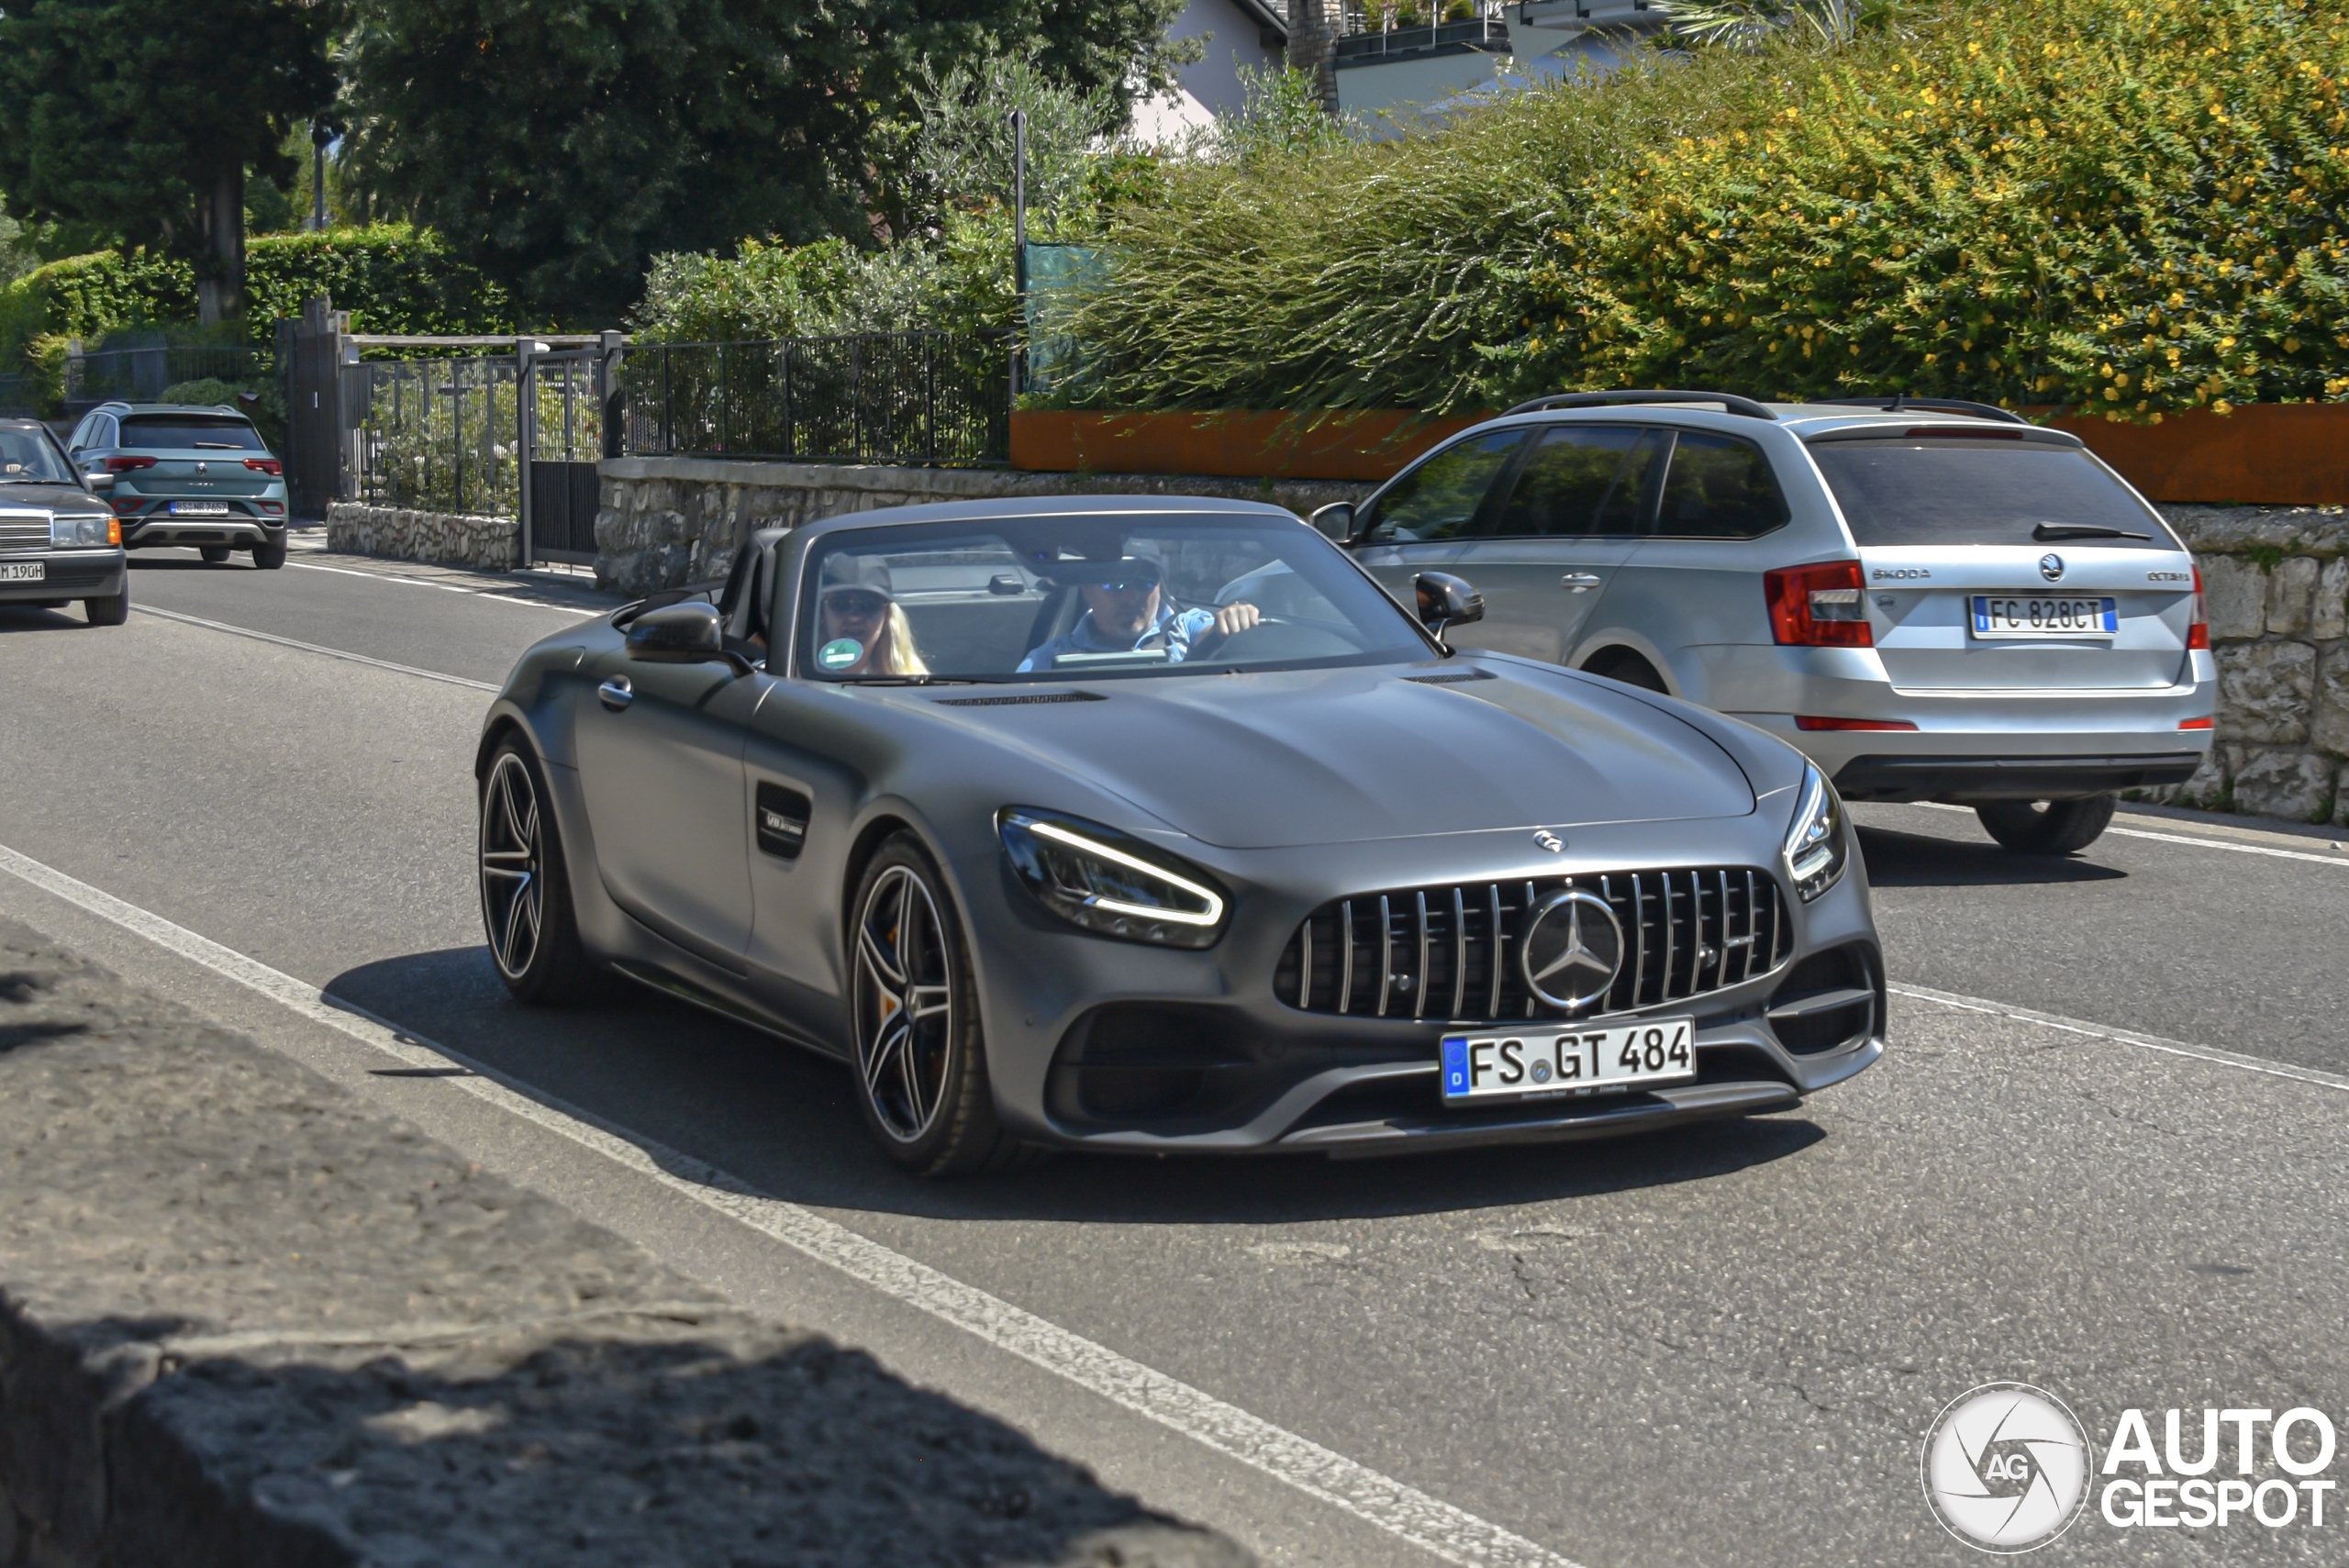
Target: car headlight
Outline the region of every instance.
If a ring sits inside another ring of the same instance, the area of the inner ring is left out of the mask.
[[[1096,934],[1185,949],[1205,949],[1219,940],[1230,901],[1205,872],[1151,845],[1096,823],[1030,808],[1007,806],[997,815],[998,832],[1016,875],[1048,909],[1074,925]]]
[[[102,546],[119,542],[119,526],[114,517],[106,514],[52,514],[51,544],[58,546]]]
[[[1842,802],[1818,767],[1807,764],[1795,815],[1783,845],[1783,859],[1800,899],[1807,903],[1814,900],[1840,881],[1849,858]]]

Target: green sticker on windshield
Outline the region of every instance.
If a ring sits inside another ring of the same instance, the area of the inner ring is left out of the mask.
[[[855,664],[863,654],[863,644],[853,639],[842,638],[827,642],[818,651],[817,660],[820,667],[829,671],[843,670]]]

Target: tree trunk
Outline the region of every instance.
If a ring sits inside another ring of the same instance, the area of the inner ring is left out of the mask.
[[[245,254],[243,169],[239,166],[219,174],[203,216],[204,237],[210,255],[197,284],[199,320],[206,324],[217,323],[236,315],[241,308]]]

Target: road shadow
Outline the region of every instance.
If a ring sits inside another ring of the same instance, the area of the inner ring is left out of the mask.
[[[1858,836],[1870,884],[1882,887],[1998,886],[2102,882],[2127,878],[2124,871],[2071,857],[2021,855],[1994,845],[1966,842],[1873,827],[1860,827]]]
[[[236,552],[228,560],[217,562],[207,562],[194,556],[144,556],[134,554],[127,559],[128,568],[141,572],[238,572],[258,570],[251,565],[249,554],[240,560]]]
[[[65,609],[45,609],[21,604],[0,606],[0,634],[86,628],[89,624],[76,607]]]
[[[1565,1200],[1717,1178],[1798,1155],[1827,1136],[1799,1112],[1591,1140],[1333,1162],[1318,1155],[1147,1157],[1062,1152],[1023,1173],[950,1182],[914,1179],[889,1164],[864,1127],[846,1068],[800,1048],[644,989],[585,1009],[524,1008],[508,996],[482,947],[412,954],[351,969],[328,984],[327,994],[406,1029],[557,1108],[583,1114],[642,1147],[673,1173],[701,1184],[719,1170],[768,1195],[817,1207],[943,1218],[1041,1219],[1125,1224],[1264,1224],[1391,1217]]]

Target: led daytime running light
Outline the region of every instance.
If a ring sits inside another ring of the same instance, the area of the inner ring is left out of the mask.
[[[1200,899],[1208,906],[1203,913],[1136,904],[1097,895],[1087,895],[1087,905],[1116,914],[1202,928],[1216,926],[1224,915],[1224,900],[1215,891],[1167,871],[1163,865],[1136,857],[1050,822],[1030,820],[1022,824],[1029,832],[1144,874]]]

